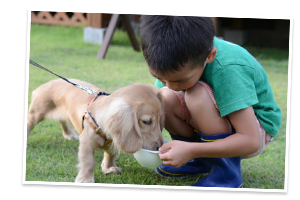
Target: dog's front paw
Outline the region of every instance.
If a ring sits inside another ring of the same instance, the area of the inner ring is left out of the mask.
[[[122,171],[122,169],[118,167],[113,166],[113,167],[106,168],[102,168],[102,172],[106,174],[121,173]]]

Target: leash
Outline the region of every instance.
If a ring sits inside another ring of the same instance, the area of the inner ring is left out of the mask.
[[[52,74],[62,79],[78,88],[82,89],[83,90],[84,90],[90,94],[93,94],[95,97],[93,101],[95,101],[98,96],[103,95],[110,95],[109,93],[101,92],[97,92],[93,90],[92,89],[85,86],[83,86],[77,83],[72,82],[72,81],[57,74],[36,63],[31,60],[30,59],[29,63]]]
[[[88,105],[92,102],[93,102],[101,95],[110,95],[109,93],[103,92],[97,92],[93,90],[92,89],[73,82],[72,81],[61,76],[53,72],[34,62],[30,60],[29,63],[54,75],[79,88],[83,90],[84,90],[90,94],[92,94],[95,96],[88,104]],[[94,118],[92,116],[89,110],[87,110],[83,116],[82,127],[84,129],[83,123],[84,119],[88,119],[87,120],[96,133],[97,134],[104,139],[104,143],[103,148],[106,149],[112,142],[112,140],[107,138],[105,134],[101,131],[101,129]]]

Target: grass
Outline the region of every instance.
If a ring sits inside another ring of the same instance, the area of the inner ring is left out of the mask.
[[[113,92],[118,88],[138,82],[149,84],[153,84],[155,80],[150,74],[141,52],[134,51],[125,32],[120,31],[116,32],[104,60],[97,60],[96,56],[100,47],[96,45],[87,44],[83,43],[83,28],[53,26],[31,25],[30,59],[64,77],[81,79],[99,86],[109,92]],[[277,102],[283,112],[282,125],[277,136],[268,148],[260,155],[252,159],[242,160],[242,175],[244,182],[244,187],[249,188],[272,189],[283,189],[285,178],[286,121],[287,109],[288,65],[288,50],[248,47],[249,52],[253,54],[265,68]],[[77,172],[77,166],[78,141],[68,141],[63,138],[59,124],[51,121],[44,121],[36,126],[27,141],[25,181],[64,182],[74,182]],[[104,175],[101,171],[102,152],[95,152],[95,157],[98,163],[95,169],[95,181],[99,183],[116,184],[151,185],[190,186],[204,176],[190,176],[185,178],[175,179],[160,178],[153,170],[141,167],[131,155],[122,153],[115,163],[123,169],[123,174],[111,175]],[[31,93],[38,86],[56,77],[30,64],[29,69],[29,80],[28,103],[30,103]],[[170,139],[168,134],[164,129],[163,134],[165,138]]]

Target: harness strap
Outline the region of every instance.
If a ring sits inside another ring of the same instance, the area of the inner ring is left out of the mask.
[[[97,124],[95,120],[91,115],[90,111],[88,109],[85,113],[85,114],[83,118],[87,120],[96,133],[97,134],[105,140],[102,148],[105,149],[112,143],[112,140],[107,138],[105,134],[101,131],[101,129]]]

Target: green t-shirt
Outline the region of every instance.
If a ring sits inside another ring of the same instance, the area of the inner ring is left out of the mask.
[[[214,37],[214,45],[217,49],[217,53],[215,59],[207,65],[200,79],[201,80],[207,82],[212,88],[222,117],[239,110],[252,106],[256,116],[268,134],[269,133],[273,137],[277,135],[281,122],[281,111],[274,99],[272,90],[270,84],[269,84],[267,75],[260,63],[246,50],[238,45]],[[165,85],[158,80],[156,80],[155,85],[161,87]]]

